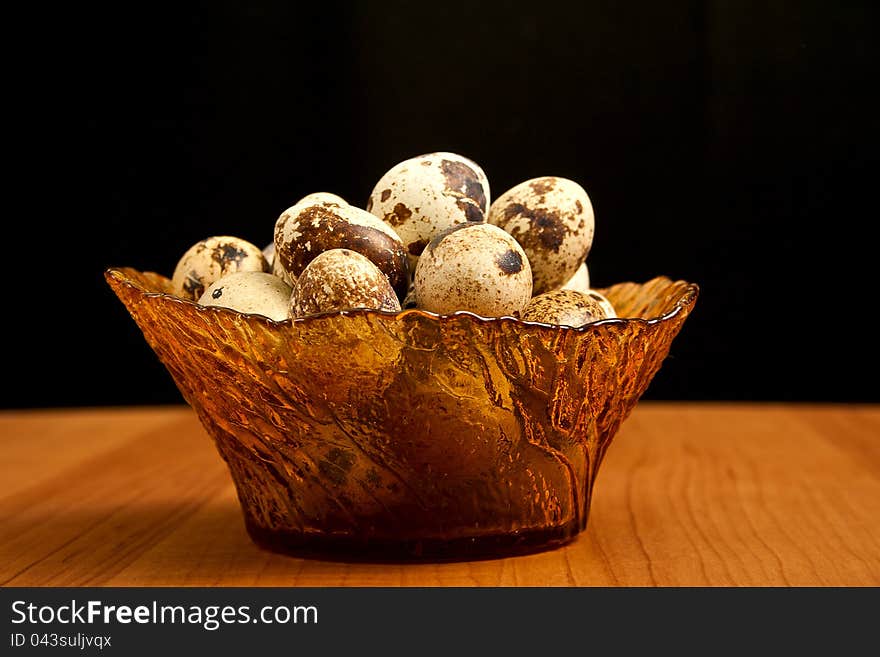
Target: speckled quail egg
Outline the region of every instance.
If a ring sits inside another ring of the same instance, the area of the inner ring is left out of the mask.
[[[462,310],[488,317],[516,314],[530,301],[532,289],[532,274],[528,259],[520,245],[506,232],[493,225],[465,223],[453,226],[434,238],[425,249],[417,264],[414,281],[416,301],[419,308],[441,314],[447,314]]]
[[[208,286],[225,275],[237,271],[270,271],[269,266],[260,248],[249,242],[240,238],[229,236],[213,236],[198,242],[187,250],[178,262],[172,277],[172,286],[176,295],[192,300],[198,300]]]
[[[490,199],[489,183],[484,172],[476,163],[460,155],[446,152],[437,152],[421,155],[401,162],[384,174],[375,186],[366,205],[367,210],[391,226],[401,238],[410,257],[410,265],[413,270],[418,257],[429,242],[442,231],[454,225],[469,221],[484,222]]]
[[[594,214],[591,202],[585,190],[577,183],[564,178],[548,176],[529,180],[517,185],[503,194],[492,204],[488,216],[488,222],[504,229],[519,241],[529,258],[534,276],[534,291],[536,295],[560,287],[574,275],[580,264],[584,262],[592,244],[594,231]]]
[[[292,207],[307,204],[329,205],[336,206],[344,206],[349,204],[342,197],[328,192],[316,192],[307,195],[298,200]],[[272,273],[280,278],[290,285],[292,285],[295,277],[286,272],[280,262],[275,259],[275,244],[273,239],[272,243],[263,248],[263,252],[271,268]]]
[[[614,306],[603,294],[595,290],[589,289],[585,293],[599,303],[599,304],[603,309],[607,318],[616,318],[617,316]]]
[[[327,192],[316,192],[307,195],[293,205],[312,204],[333,205],[340,206],[344,206],[348,205],[347,201],[338,195]]]
[[[272,274],[261,272],[234,272],[219,279],[209,286],[198,301],[200,305],[225,307],[244,313],[259,314],[280,322],[289,317],[289,301],[292,288]]]
[[[369,259],[357,252],[349,249],[332,249],[323,252],[313,259],[300,274],[293,288],[290,298],[290,316],[301,317],[315,313],[358,308],[365,308],[396,312],[401,309],[397,296],[384,273]]]
[[[562,285],[561,289],[570,289],[585,293],[590,289],[590,281],[589,272],[585,261],[578,268],[574,274],[566,283]]]
[[[347,204],[343,206],[307,203],[290,207],[277,220],[275,230],[276,260],[281,268],[289,274],[291,281],[296,279],[310,262],[322,252],[332,249],[350,249],[363,255],[373,262],[386,276],[400,299],[405,297],[409,284],[409,266],[403,244],[395,232],[387,225],[368,212]]]
[[[522,311],[521,318],[526,321],[546,323],[556,325],[565,325],[575,327],[606,318],[605,311],[600,303],[592,297],[584,293],[568,289],[558,289],[534,297]]]
[[[320,205],[342,207],[349,205],[342,197],[328,192],[315,192],[305,196],[295,203],[294,206],[303,205]],[[296,277],[285,270],[280,261],[275,259],[275,241],[263,249],[264,254],[272,269],[272,273],[280,278],[291,286]]]

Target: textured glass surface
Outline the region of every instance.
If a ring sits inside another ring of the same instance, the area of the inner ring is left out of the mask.
[[[485,319],[464,313],[441,317],[417,310],[389,313],[352,311],[281,322],[220,308],[210,308],[170,296],[167,278],[122,267],[106,271],[106,277],[214,441],[233,477],[249,531],[256,542],[272,548],[325,554],[340,551],[347,557],[462,557],[513,552],[552,546],[569,540],[586,527],[592,485],[609,443],[658,370],[697,297],[696,285],[660,277],[643,284],[623,283],[603,290],[622,317],[576,328],[530,324],[510,318]]]

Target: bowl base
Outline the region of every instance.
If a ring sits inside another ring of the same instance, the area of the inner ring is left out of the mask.
[[[259,546],[268,550],[292,556],[333,561],[366,562],[418,562],[460,561],[497,558],[532,553],[556,548],[571,542],[584,528],[576,520],[565,525],[537,530],[530,530],[475,537],[412,539],[403,538],[396,540],[285,531],[266,530],[245,519],[246,528],[253,541]]]

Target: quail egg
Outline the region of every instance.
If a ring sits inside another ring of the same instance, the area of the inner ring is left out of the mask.
[[[488,317],[515,314],[522,310],[530,300],[532,291],[532,274],[527,256],[513,237],[498,227],[487,224],[464,223],[453,226],[435,237],[428,245],[419,259],[415,272],[414,289],[418,307],[435,313],[446,314],[461,310]]]
[[[312,314],[345,309],[364,308],[395,312],[401,309],[397,296],[384,273],[369,259],[357,252],[349,249],[332,249],[323,252],[313,259],[302,271],[293,287],[290,299],[290,316],[301,317]]]
[[[421,155],[401,162],[384,174],[375,186],[366,205],[367,210],[390,226],[400,235],[410,259],[410,266],[414,269],[417,259],[431,239],[447,228],[465,222],[484,222],[490,199],[489,183],[484,172],[476,163],[460,155],[446,152],[438,152]]]
[[[521,314],[521,319],[527,321],[538,322],[556,325],[565,325],[575,327],[606,318],[605,310],[596,299],[584,293],[568,289],[558,289],[536,296],[530,301]]]
[[[343,206],[317,203],[306,203],[291,207],[280,216],[276,223],[274,237],[278,267],[287,275],[290,282],[294,281],[314,258],[325,251],[333,249],[350,249],[363,255],[373,262],[386,276],[400,299],[404,298],[408,290],[410,274],[407,256],[400,238],[389,226],[368,212],[347,204]]]
[[[599,303],[599,304],[603,309],[607,318],[616,318],[617,316],[614,306],[603,294],[595,290],[589,289],[585,293]]]
[[[534,278],[534,291],[536,295],[560,287],[573,276],[588,254],[593,241],[594,227],[594,212],[586,191],[577,183],[564,178],[548,176],[525,181],[504,193],[491,205],[487,222],[502,228],[512,235],[522,246],[529,258]]]
[[[349,204],[340,196],[327,192],[316,192],[308,195],[298,201],[293,205],[312,204],[333,205],[342,207]]]
[[[209,286],[198,301],[200,305],[225,307],[244,313],[260,314],[276,321],[281,321],[288,318],[291,288],[280,279],[272,274],[261,272],[234,272],[219,279]]]
[[[176,295],[192,300],[198,300],[202,295],[206,287],[225,275],[237,271],[256,271],[269,272],[270,268],[260,248],[249,242],[240,238],[228,236],[213,236],[199,242],[188,249],[178,262],[172,277],[172,286]]]
[[[590,289],[590,281],[589,272],[585,261],[578,268],[574,274],[560,289],[570,289],[585,293]]]

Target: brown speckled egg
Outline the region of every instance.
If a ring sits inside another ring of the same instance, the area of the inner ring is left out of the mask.
[[[598,302],[603,309],[607,318],[616,318],[617,315],[613,305],[604,295],[595,290],[590,289],[586,291],[586,294]]]
[[[223,277],[209,286],[198,301],[200,305],[225,307],[244,313],[259,314],[280,322],[288,317],[291,287],[272,274],[261,272],[234,272]]]
[[[307,203],[294,206],[285,211],[276,222],[275,231],[276,260],[291,282],[322,252],[333,249],[350,249],[363,255],[373,262],[386,276],[400,299],[405,298],[409,283],[409,265],[403,244],[395,232],[383,222],[368,212],[347,204],[343,206],[317,203]]]
[[[551,176],[529,180],[514,187],[503,194],[491,205],[487,222],[501,227],[517,239],[529,257],[534,277],[534,291],[536,295],[560,287],[574,275],[580,264],[584,262],[592,244],[594,231],[594,213],[589,197],[583,188],[571,180]]]
[[[475,162],[455,153],[438,152],[418,156],[397,164],[384,174],[372,191],[366,206],[367,210],[391,226],[401,238],[410,257],[410,267],[414,269],[419,255],[430,241],[442,231],[454,225],[466,222],[484,222],[490,199],[489,184],[484,172]]]
[[[398,299],[385,274],[367,258],[359,253],[348,249],[333,249],[324,252],[314,258],[298,277],[290,298],[290,313],[292,317],[301,317],[312,314],[347,309],[364,308],[395,312],[401,309]]]
[[[340,207],[348,205],[347,201],[338,195],[327,192],[315,192],[304,197],[295,203],[295,205],[310,204],[334,205]]]
[[[260,248],[249,242],[240,238],[228,236],[213,236],[199,242],[188,249],[178,262],[172,277],[172,287],[177,295],[190,300],[198,300],[208,286],[226,274],[238,271],[256,271],[269,272],[270,268]]]
[[[486,224],[468,224],[453,226],[434,238],[419,259],[415,273],[414,286],[418,308],[441,314],[448,314],[457,311],[467,311],[486,317],[512,315],[522,310],[530,300],[532,289],[532,274],[528,259],[522,248],[509,234],[497,227]]]
[[[576,327],[606,318],[605,311],[599,302],[586,294],[574,290],[558,289],[536,296],[530,301],[521,314],[521,320]]]
[[[569,289],[585,293],[589,292],[590,286],[590,281],[589,272],[585,261],[578,268],[575,273],[560,289]]]

